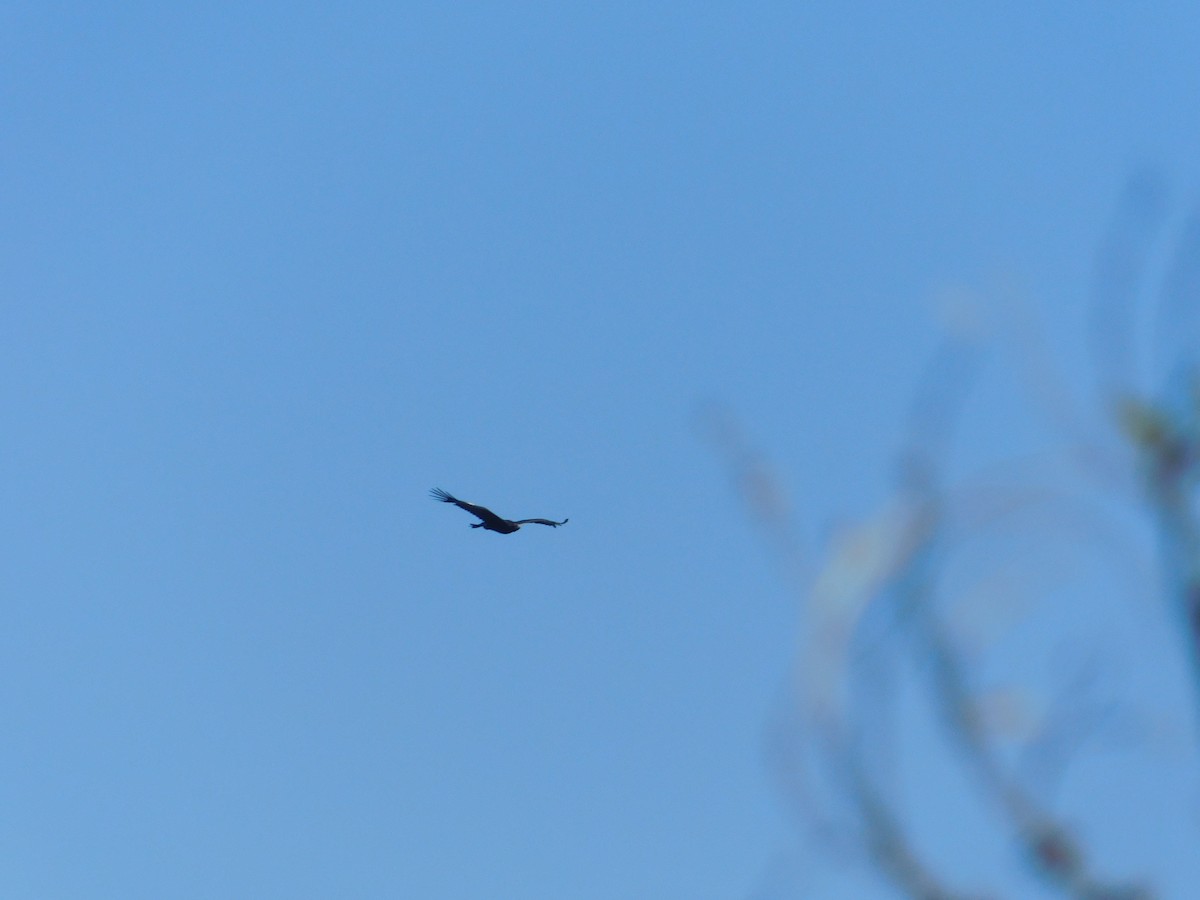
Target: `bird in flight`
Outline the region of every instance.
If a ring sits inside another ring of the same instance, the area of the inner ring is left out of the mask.
[[[538,524],[556,527],[566,524],[569,520],[565,519],[560,522],[541,518],[534,518],[519,520],[509,520],[502,518],[486,508],[460,500],[440,488],[430,490],[431,497],[446,503],[451,503],[481,519],[479,523],[472,523],[470,527],[475,528],[482,528],[504,534],[510,534],[519,530],[523,524]]]

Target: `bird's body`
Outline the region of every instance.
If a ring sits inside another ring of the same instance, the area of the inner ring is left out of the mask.
[[[471,524],[471,528],[482,528],[504,534],[510,534],[519,530],[523,524],[538,524],[556,527],[567,523],[567,518],[560,522],[546,519],[536,518],[517,520],[508,520],[501,517],[484,507],[459,500],[440,488],[434,488],[430,493],[435,500],[453,504],[479,518],[480,522]]]

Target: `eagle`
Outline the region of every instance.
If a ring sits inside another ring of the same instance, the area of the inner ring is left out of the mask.
[[[518,520],[509,520],[502,518],[486,508],[460,500],[440,488],[435,488],[430,491],[431,498],[447,503],[451,503],[479,518],[480,522],[470,524],[471,528],[482,528],[504,534],[510,534],[519,530],[523,524],[538,524],[556,527],[566,524],[569,520],[565,519],[560,522],[541,518],[534,518]]]

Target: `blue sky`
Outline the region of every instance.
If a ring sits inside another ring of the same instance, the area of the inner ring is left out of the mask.
[[[1200,180],[1200,12],[1181,2],[1148,11],[1118,4],[593,4],[78,4],[17,2],[0,9],[0,406],[3,410],[0,585],[6,616],[0,635],[0,895],[16,897],[742,897],[763,886],[798,841],[764,763],[763,732],[793,656],[799,600],[785,589],[695,421],[703,402],[725,403],[772,458],[811,536],[868,512],[887,496],[908,404],[940,334],[936,299],[952,288],[1020,284],[1069,372],[1077,371],[1092,255],[1130,171],[1157,166],[1182,210]],[[968,469],[1004,444],[1039,440],[1010,393],[995,385],[996,407],[972,407],[956,465]],[[469,516],[426,498],[433,485],[511,516],[571,517],[569,526],[502,536],[468,529]]]

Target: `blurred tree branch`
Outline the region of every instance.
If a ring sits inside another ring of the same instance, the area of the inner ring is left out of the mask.
[[[889,701],[867,671],[895,650],[924,674],[925,700],[942,725],[943,739],[970,775],[979,804],[1000,822],[1019,852],[1013,860],[1047,892],[1090,900],[1129,900],[1156,896],[1144,875],[1133,880],[1106,875],[1081,833],[997,746],[972,666],[944,613],[943,573],[975,498],[969,487],[945,485],[945,464],[955,428],[983,353],[977,328],[953,330],[932,360],[911,408],[910,431],[901,449],[896,494],[873,518],[835,534],[819,564],[813,564],[795,534],[785,490],[727,412],[714,407],[704,411],[705,430],[723,460],[750,517],[803,601],[800,651],[789,691],[787,725],[772,750],[776,773],[811,837],[832,852],[868,861],[904,896],[932,899],[997,896],[992,888],[957,884],[965,875],[934,860],[913,836],[894,779],[879,762],[879,736],[895,740],[877,725]],[[1142,483],[1142,502],[1157,527],[1161,581],[1178,613],[1178,626],[1191,661],[1197,721],[1200,725],[1200,526],[1195,495],[1200,471],[1200,339],[1200,213],[1188,223],[1171,259],[1159,310],[1159,347],[1176,346],[1176,356],[1159,362],[1168,374],[1153,391],[1138,387],[1137,311],[1143,300],[1148,262],[1163,219],[1163,192],[1152,177],[1132,178],[1099,251],[1092,297],[1090,339],[1097,386],[1111,424],[1107,446],[1084,432],[1064,393],[1046,378],[1037,387],[1056,393],[1055,410],[1070,422],[1064,437],[1087,477]],[[1029,741],[1025,753],[1061,770],[1078,753],[1096,719],[1104,715],[1077,695],[1065,698]],[[1015,510],[1037,492],[1018,486],[1005,501]],[[893,623],[883,638],[866,623],[882,619]],[[1124,548],[1096,548],[1106,559]]]

